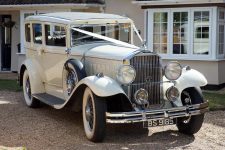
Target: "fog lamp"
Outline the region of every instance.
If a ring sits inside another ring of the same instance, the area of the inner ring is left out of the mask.
[[[180,94],[178,89],[175,87],[173,86],[171,87],[167,90],[166,95],[169,101],[176,101],[179,97]]]
[[[134,95],[135,100],[138,105],[144,105],[148,104],[148,94],[147,90],[143,89],[140,89],[136,91]]]

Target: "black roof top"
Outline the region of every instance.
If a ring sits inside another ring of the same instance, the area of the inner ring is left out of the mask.
[[[0,0],[0,5],[21,5],[36,4],[60,4],[67,3],[82,4],[104,4],[104,1],[102,0]]]

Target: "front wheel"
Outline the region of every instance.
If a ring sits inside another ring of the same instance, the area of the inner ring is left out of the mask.
[[[204,114],[199,114],[201,115],[190,116],[192,117],[186,117],[178,118],[177,121],[177,125],[179,132],[186,134],[192,135],[198,132],[200,129],[203,123],[204,119]],[[197,104],[201,103],[205,100],[203,100],[203,96],[201,90],[196,88],[190,88],[185,90],[184,90],[181,95],[182,102],[184,106],[186,105]]]
[[[82,113],[83,118],[83,122],[85,133],[87,137],[90,141],[97,142],[101,142],[104,138],[105,137],[106,121],[105,112],[106,114],[106,102],[101,98],[97,96],[92,92],[90,88],[87,87],[85,90],[83,98]]]

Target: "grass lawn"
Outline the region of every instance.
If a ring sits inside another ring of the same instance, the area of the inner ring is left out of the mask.
[[[204,98],[209,101],[209,104],[210,110],[225,110],[225,94],[222,94],[214,92],[203,92]]]
[[[6,90],[18,92],[23,90],[22,89],[19,85],[16,80],[9,80],[3,79],[5,80],[1,79],[0,80],[0,90]]]

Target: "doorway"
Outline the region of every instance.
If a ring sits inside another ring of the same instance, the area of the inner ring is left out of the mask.
[[[11,21],[11,15],[2,15],[1,17],[0,15],[1,23],[1,33],[0,31],[1,35],[0,41],[1,43],[1,71],[10,71],[11,69],[11,27],[7,26],[6,24]]]

